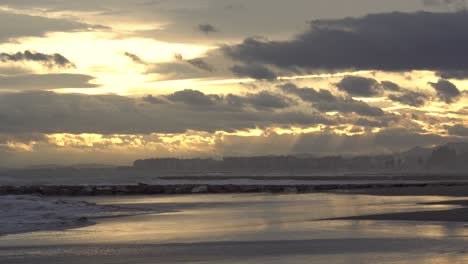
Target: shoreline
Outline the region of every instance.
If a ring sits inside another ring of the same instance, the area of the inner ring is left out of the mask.
[[[43,231],[56,231],[80,228],[97,224],[96,220],[101,218],[131,216],[144,213],[160,212],[155,210],[147,211],[145,209],[108,205],[100,205],[83,201],[79,201],[57,198],[44,197],[33,195],[7,195],[5,196],[0,196],[0,206],[2,210],[0,217],[0,237],[24,233]]]
[[[70,197],[106,195],[110,196],[145,195],[154,188],[165,191],[170,190],[174,193],[156,193],[161,195],[170,194],[188,194],[181,192],[185,190],[191,194],[205,194],[254,193],[260,191],[259,186],[220,186],[190,185],[176,186],[172,185],[162,186],[155,186],[143,184],[127,186],[35,186],[23,187],[19,186],[9,191],[35,191],[34,195],[0,195],[0,203],[4,203],[3,227],[0,231],[0,237],[8,235],[39,231],[58,231],[84,227],[96,224],[95,219],[119,217],[150,213],[160,213],[166,211],[127,207],[101,205],[65,198]],[[261,186],[263,193],[284,194],[326,193],[342,195],[415,196],[423,195],[453,197],[467,197],[467,200],[452,200],[427,203],[427,205],[448,205],[457,206],[456,208],[443,210],[430,210],[410,212],[376,214],[348,216],[337,218],[319,219],[315,221],[344,220],[401,221],[421,222],[453,222],[468,223],[468,183],[444,183],[407,184],[353,185],[341,185],[285,186],[279,185]],[[60,194],[61,198],[55,198],[47,196],[57,196],[64,190],[70,191],[70,188],[76,188],[75,191],[83,189],[94,193],[69,193],[65,195]],[[25,210],[29,213],[17,221],[10,217],[16,215],[21,215]],[[47,219],[43,219],[44,208],[50,212]],[[123,195],[119,193],[112,193],[113,189],[122,191],[127,190]]]

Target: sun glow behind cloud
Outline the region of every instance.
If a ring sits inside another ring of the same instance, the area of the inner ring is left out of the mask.
[[[57,96],[54,107],[71,111],[82,111],[93,102],[106,102],[101,106],[92,105],[101,110],[113,109],[123,116],[103,115],[106,119],[99,120],[113,129],[119,118],[135,118],[165,115],[165,107],[172,107],[166,119],[179,120],[177,131],[184,131],[180,124],[187,126],[184,133],[158,133],[166,128],[155,124],[150,131],[130,133],[119,134],[111,129],[108,135],[97,132],[81,133],[83,129],[60,119],[62,113],[52,111],[48,113],[62,133],[42,133],[43,140],[19,138],[7,131],[4,139],[0,136],[0,152],[6,148],[9,156],[12,152],[42,153],[67,153],[75,157],[87,153],[108,153],[119,150],[119,163],[140,157],[163,156],[176,156],[183,157],[270,154],[284,154],[309,151],[299,146],[310,146],[311,152],[330,153],[343,151],[349,140],[372,142],[372,137],[380,146],[367,145],[362,151],[393,152],[393,144],[378,140],[409,138],[416,133],[423,144],[433,144],[442,140],[464,139],[463,127],[455,132],[449,128],[459,125],[468,127],[468,80],[449,79],[460,92],[451,103],[445,102],[430,83],[437,83],[441,78],[435,70],[398,70],[372,69],[338,70],[321,70],[284,65],[273,65],[278,61],[267,49],[264,54],[273,56],[272,61],[254,60],[261,50],[253,53],[250,61],[229,57],[221,51],[226,47],[235,47],[258,30],[258,35],[275,36],[268,38],[257,38],[268,47],[279,44],[287,46],[297,40],[298,34],[313,34],[304,23],[289,28],[281,26],[287,18],[271,22],[260,12],[229,14],[244,9],[237,7],[224,7],[221,2],[214,4],[207,0],[204,4],[172,2],[121,3],[126,7],[121,11],[117,6],[104,10],[98,2],[86,1],[78,5],[61,3],[61,8],[51,9],[49,1],[30,2],[33,7],[12,3],[0,11],[14,14],[31,15],[56,19],[52,23],[81,23],[77,29],[45,30],[43,35],[32,33],[0,43],[1,52],[12,54],[28,50],[46,54],[61,54],[77,67],[46,67],[39,61],[1,62],[0,77],[2,82],[13,81],[20,75],[23,79],[63,74],[87,75],[90,79],[89,83],[67,83],[58,88],[45,85],[36,89],[52,91],[49,96],[57,94],[106,95],[124,96],[112,98],[118,102],[125,101],[124,105],[94,97],[75,97],[71,102]],[[400,91],[383,90],[373,95],[356,95],[337,87],[342,79],[351,76],[373,79],[378,82],[390,81],[401,87]],[[375,3],[372,11],[414,10],[417,5],[384,8]],[[231,70],[235,66],[257,66],[246,77]],[[35,89],[3,86],[1,95],[12,92],[24,93]],[[236,21],[237,17],[260,22],[244,29],[236,28],[245,21]],[[337,11],[324,17],[341,24],[344,15]],[[316,124],[311,113],[317,113],[331,120],[326,124]],[[281,86],[292,82],[298,89],[296,94],[282,90]],[[335,147],[328,149],[316,147],[327,140]],[[266,70],[274,70],[276,78],[262,77]],[[201,24],[212,26],[213,30],[203,32],[199,30]],[[307,19],[322,19],[322,14],[307,15]],[[37,105],[37,112],[48,108],[51,101],[44,105]],[[362,9],[346,15],[362,17]],[[143,100],[148,94],[162,102]],[[18,118],[23,113],[18,109],[11,116]],[[249,5],[257,11],[260,1]],[[199,15],[212,8],[219,12],[219,18],[214,11]],[[186,90],[182,97],[174,96],[176,92]],[[232,19],[232,25],[227,25],[222,21]],[[286,61],[295,56],[293,51],[287,56]],[[161,70],[163,65],[170,66],[168,71]],[[33,101],[23,107],[42,103]],[[419,101],[415,101],[414,95],[420,94]],[[271,6],[285,6],[278,2]],[[186,120],[184,116],[189,116],[195,120]],[[302,5],[314,5],[305,1]],[[178,97],[171,102],[170,96]],[[29,115],[39,114],[32,110]],[[61,126],[66,123],[72,127]],[[119,131],[126,130],[116,126]],[[304,13],[300,10],[293,14]]]

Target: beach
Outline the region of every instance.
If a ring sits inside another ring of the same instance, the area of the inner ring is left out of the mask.
[[[344,193],[269,194],[265,193],[237,194],[214,194],[119,196],[98,196],[68,197],[67,200],[76,201],[82,200],[103,207],[130,208],[147,213],[130,216],[88,218],[95,224],[65,229],[13,234],[0,237],[0,263],[18,263],[22,264],[43,263],[129,263],[152,263],[156,262],[175,263],[347,263],[351,260],[360,263],[427,263],[432,260],[438,263],[463,263],[468,261],[466,223],[457,210],[462,210],[466,204],[464,197],[449,197],[456,187],[437,188],[439,195],[370,195],[363,193],[352,193],[348,190]],[[403,219],[402,214],[417,215],[417,219]],[[369,215],[382,215],[379,219],[358,218]],[[421,194],[424,190],[408,188]],[[438,215],[446,219],[434,219],[433,215]]]

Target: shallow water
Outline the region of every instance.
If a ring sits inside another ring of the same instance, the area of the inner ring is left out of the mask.
[[[442,197],[382,197],[358,195],[312,194],[289,195],[246,194],[242,195],[154,196],[122,197],[91,197],[86,199],[98,203],[157,209],[165,213],[116,218],[96,219],[97,225],[63,231],[50,231],[0,237],[0,263],[87,263],[281,263],[468,263],[468,227],[463,223],[395,222],[383,221],[328,221],[319,219],[367,214],[424,210],[443,210],[456,207],[445,205],[420,205],[416,203],[448,200]]]

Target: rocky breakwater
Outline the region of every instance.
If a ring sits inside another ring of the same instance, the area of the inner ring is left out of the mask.
[[[178,194],[229,193],[305,193],[344,189],[358,189],[375,188],[398,187],[414,187],[437,186],[447,186],[460,185],[456,183],[401,183],[363,184],[359,183],[351,184],[309,184],[291,185],[257,184],[247,185],[225,184],[187,184],[157,185],[145,184],[141,183],[133,185],[77,185],[73,186],[61,185],[23,186],[0,186],[0,195],[13,195],[36,194],[47,196],[84,196],[107,195],[151,195]]]

